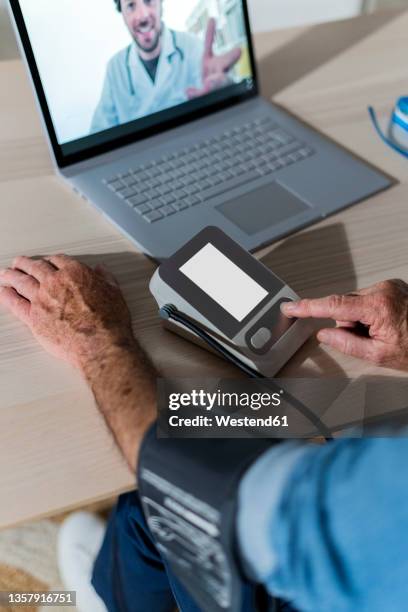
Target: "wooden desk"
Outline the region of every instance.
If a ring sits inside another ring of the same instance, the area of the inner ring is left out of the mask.
[[[395,99],[406,92],[406,72],[408,12],[388,13],[333,24],[260,35],[256,43],[265,93],[337,141],[394,176],[400,182],[394,188],[264,250],[260,256],[301,294],[313,296],[350,289],[389,277],[408,277],[408,163],[381,143],[369,123],[366,107],[371,102],[386,117]],[[2,310],[0,316],[0,527],[114,495],[133,486],[133,478],[115,448],[84,383],[72,369],[46,355],[22,325]],[[20,61],[0,62],[0,267],[8,266],[16,254],[36,255],[61,251],[82,257],[87,263],[105,262],[120,279],[133,314],[135,333],[160,372],[169,375],[199,376],[234,372],[225,363],[161,329],[147,284],[154,267],[91,207],[77,197],[55,177],[26,75]],[[366,364],[323,350],[312,339],[285,369],[284,374],[301,375],[338,374],[356,376],[376,370]]]

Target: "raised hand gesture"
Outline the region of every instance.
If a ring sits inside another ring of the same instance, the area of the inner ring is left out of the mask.
[[[214,55],[213,51],[216,29],[216,23],[214,18],[210,18],[207,28],[203,58],[202,63],[202,74],[203,88],[188,88],[186,94],[189,99],[198,97],[208,93],[213,90],[223,86],[227,83],[229,70],[237,63],[241,56],[241,49],[237,47],[226,53],[218,56]]]

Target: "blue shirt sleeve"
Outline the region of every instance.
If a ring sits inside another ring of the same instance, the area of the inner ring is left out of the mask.
[[[405,610],[408,596],[408,471],[408,437],[339,440],[321,447],[304,444],[286,443],[273,448],[256,462],[244,477],[239,491],[238,537],[243,560],[250,576],[264,584],[270,593],[291,603],[294,608],[302,612],[377,612]]]

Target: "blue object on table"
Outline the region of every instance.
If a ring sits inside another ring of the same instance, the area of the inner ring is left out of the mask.
[[[384,133],[380,126],[374,109],[370,106],[368,109],[370,117],[377,132],[382,140],[394,150],[404,156],[408,158],[408,97],[401,97],[397,102],[391,117],[388,131],[388,135]]]

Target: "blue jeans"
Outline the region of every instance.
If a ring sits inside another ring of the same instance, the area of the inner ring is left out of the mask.
[[[111,515],[103,544],[95,564],[92,581],[93,586],[104,602],[109,612],[174,612],[176,604],[182,612],[201,612],[194,602],[162,558],[156,548],[145,520],[137,492],[133,492],[121,496],[116,507]],[[243,612],[255,611],[255,587],[243,584]]]

